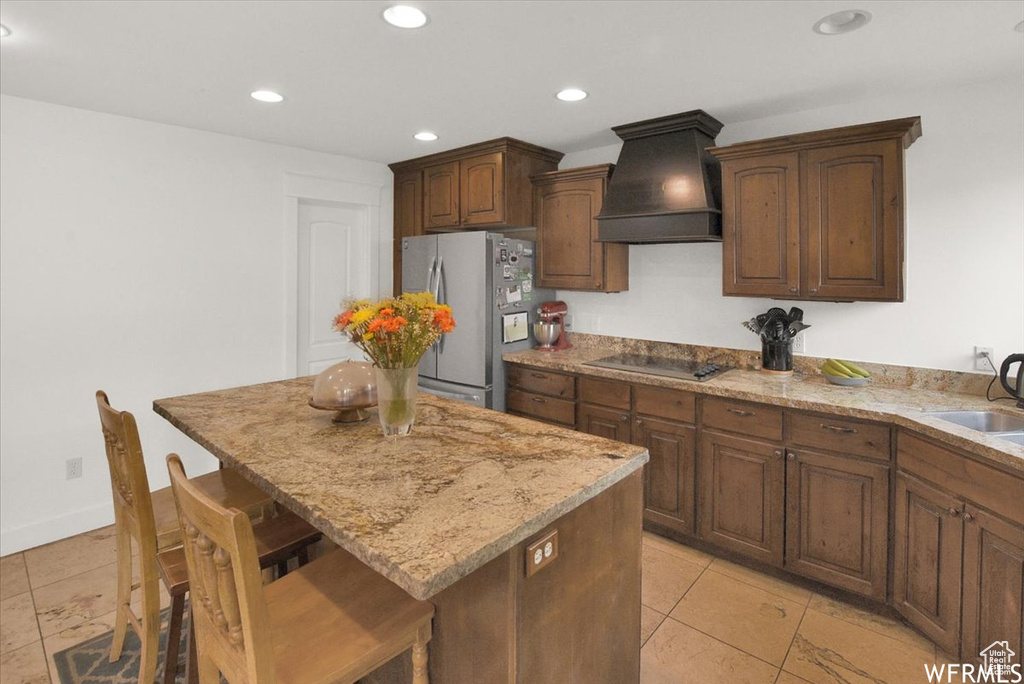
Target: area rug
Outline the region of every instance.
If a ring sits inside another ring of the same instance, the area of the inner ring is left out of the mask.
[[[109,663],[109,655],[114,631],[108,632],[54,654],[54,660],[61,684],[137,684],[141,643],[134,630],[129,626],[120,661]],[[161,634],[157,668],[157,681],[162,681],[167,635],[168,608],[161,613]],[[186,669],[183,665],[190,615],[186,608],[182,629],[182,638],[179,650],[181,665],[177,674],[176,683],[183,684],[186,680]]]

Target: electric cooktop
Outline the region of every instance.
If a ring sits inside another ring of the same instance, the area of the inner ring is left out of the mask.
[[[702,382],[719,376],[730,369],[714,364],[703,364],[692,361],[669,359],[661,357],[631,354],[621,354],[583,363],[584,365],[657,375]]]

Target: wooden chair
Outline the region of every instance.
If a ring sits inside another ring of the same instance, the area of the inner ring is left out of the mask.
[[[429,602],[414,600],[401,589],[339,548],[267,586],[261,584],[253,528],[245,513],[223,507],[204,494],[186,475],[178,455],[172,454],[166,458],[179,515],[192,590],[192,607],[197,643],[200,684],[218,684],[220,674],[231,684],[326,683],[351,684],[407,649],[412,648],[413,684],[428,684],[427,651],[434,608]]]
[[[129,623],[133,626],[141,641],[139,684],[152,684],[155,678],[160,630],[160,604],[159,581],[163,580],[172,598],[165,681],[172,684],[178,668],[177,650],[188,584],[176,509],[170,487],[150,492],[137,424],[132,413],[113,410],[104,391],[98,391],[96,397],[105,443],[114,501],[118,572],[116,617],[110,662],[119,661]],[[257,551],[261,567],[272,567],[298,555],[300,566],[307,561],[306,548],[322,536],[300,518],[289,513],[274,515],[274,500],[232,471],[223,469],[195,478],[195,486],[221,505],[237,508],[262,521],[258,526]],[[139,583],[133,586],[132,538],[138,547]],[[135,588],[141,589],[141,617],[131,607],[132,592]]]

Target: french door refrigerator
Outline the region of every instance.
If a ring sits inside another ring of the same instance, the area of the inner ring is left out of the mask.
[[[533,348],[532,326],[538,319],[536,310],[539,303],[554,298],[554,291],[533,289],[534,243],[487,232],[464,232],[410,237],[402,239],[402,290],[409,292],[431,291],[439,302],[451,306],[456,323],[455,329],[425,353],[419,365],[419,387],[423,391],[476,404],[501,411],[505,411],[505,372],[501,357],[503,353]]]

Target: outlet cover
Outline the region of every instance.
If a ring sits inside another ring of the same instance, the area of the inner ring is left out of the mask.
[[[792,339],[792,349],[794,353],[803,355],[806,354],[806,332],[801,331]]]
[[[986,372],[994,372],[994,360],[992,347],[974,346],[974,370]],[[986,353],[989,360],[985,360]],[[989,362],[991,360],[991,366]]]
[[[82,458],[80,457],[67,459],[66,464],[66,479],[68,480],[80,478],[82,477]]]

